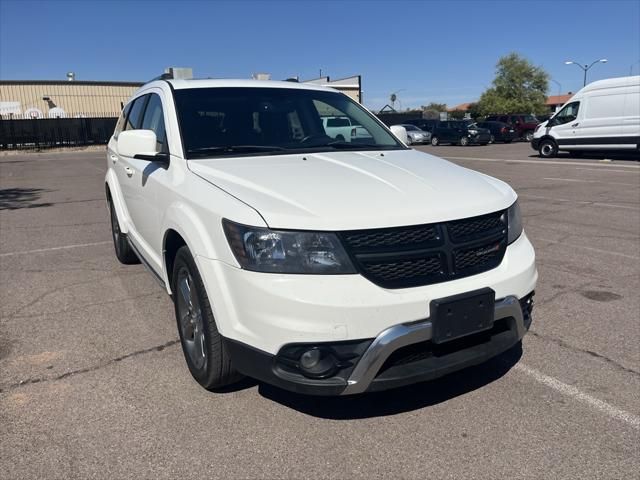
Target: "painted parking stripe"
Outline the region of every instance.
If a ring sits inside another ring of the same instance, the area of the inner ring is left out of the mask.
[[[100,242],[86,243],[47,248],[31,250],[4,253],[0,254],[0,257],[4,257],[20,255],[42,253],[70,249],[77,248],[81,248],[93,246],[103,245],[111,243],[111,241],[102,241]]]
[[[639,186],[640,183],[632,183],[612,182],[596,180],[576,179],[566,178],[548,177],[544,177],[543,180],[556,181],[572,182],[583,183],[599,183],[611,185],[635,186]]]
[[[526,375],[540,383],[566,396],[568,396],[597,410],[636,429],[640,429],[640,417],[624,410],[618,408],[608,403],[590,395],[573,386],[560,381],[537,370],[520,363],[514,366],[514,369]]]
[[[640,257],[612,251],[600,249],[594,247],[582,246],[584,245],[571,244],[564,242],[559,242],[554,240],[533,236],[534,240],[542,241],[547,242],[553,245],[558,245],[563,247],[572,248],[582,249],[599,253],[622,257],[634,260],[640,260]]]
[[[623,169],[640,170],[640,165],[626,165],[616,164],[614,165],[610,163],[602,164],[587,162],[558,161],[540,160],[527,160],[505,159],[486,158],[476,157],[465,157],[443,156],[441,157],[450,160],[471,160],[502,163],[517,163],[541,165],[581,166],[598,167],[604,169],[610,169],[612,170],[625,168]],[[423,152],[432,154],[431,151],[425,151]]]
[[[546,200],[557,202],[567,202],[601,207],[616,208],[634,210],[640,210],[640,207],[629,205],[612,204],[608,203],[598,202],[583,200],[578,200],[562,198],[542,196],[538,195],[526,194],[520,194],[519,197]]]

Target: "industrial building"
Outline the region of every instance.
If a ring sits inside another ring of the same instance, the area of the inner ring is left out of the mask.
[[[68,80],[35,81],[25,80],[0,80],[0,118],[5,119],[79,118],[109,118],[118,116],[124,103],[145,82],[127,82],[83,81],[75,80],[73,75],[69,73]],[[333,80],[326,76],[302,82],[326,85],[343,92],[358,102],[362,102],[361,77],[357,76]],[[271,78],[268,74],[258,74],[253,78],[266,79]]]

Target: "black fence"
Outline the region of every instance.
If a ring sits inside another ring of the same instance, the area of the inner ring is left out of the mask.
[[[111,117],[107,118],[66,118],[44,119],[0,119],[0,149],[38,149],[73,146],[102,145],[107,144],[113,132],[118,118]]]

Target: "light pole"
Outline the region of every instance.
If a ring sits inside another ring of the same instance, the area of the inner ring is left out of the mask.
[[[558,85],[558,95],[561,95],[562,89],[562,87],[560,83],[554,79],[552,78],[550,78],[551,81]]]
[[[608,59],[600,59],[593,62],[589,65],[585,64],[584,67],[582,64],[572,61],[566,61],[565,64],[568,65],[573,64],[577,66],[583,70],[584,72],[584,79],[583,86],[586,86],[587,72],[587,71],[597,63],[606,63]]]

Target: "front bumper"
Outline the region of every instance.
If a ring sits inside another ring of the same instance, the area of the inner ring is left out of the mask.
[[[537,151],[539,150],[540,138],[533,138],[531,141],[531,148]]]
[[[489,143],[492,136],[488,133],[482,133],[480,134],[473,135],[469,134],[468,136],[471,142],[479,144],[484,143]]]
[[[423,381],[431,380],[464,368],[479,364],[509,349],[519,342],[530,326],[533,292],[520,300],[512,295],[495,303],[493,328],[442,344],[432,344],[432,323],[430,318],[420,322],[396,325],[385,330],[374,339],[355,341],[348,344],[328,344],[324,348],[349,349],[357,356],[353,366],[334,376],[324,379],[311,379],[286,367],[282,354],[272,355],[254,349],[240,343],[225,339],[225,347],[230,354],[234,366],[244,374],[288,390],[306,394],[321,395],[347,395],[384,390]]]

